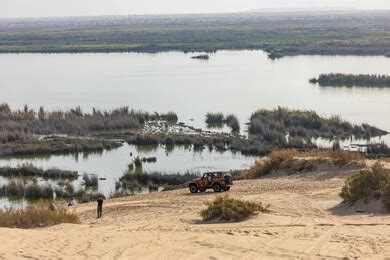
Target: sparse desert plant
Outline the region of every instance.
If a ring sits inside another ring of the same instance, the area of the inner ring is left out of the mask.
[[[228,196],[218,196],[214,201],[206,203],[207,208],[201,211],[200,214],[204,222],[205,221],[231,221],[235,222],[242,221],[259,212],[265,213],[269,212],[269,205],[263,206],[261,202],[252,202],[235,199],[231,198]]]
[[[67,208],[51,208],[47,202],[40,202],[28,205],[25,209],[10,209],[0,210],[0,227],[17,228],[23,228],[25,229],[30,228],[43,227],[55,225],[63,223],[70,223],[79,224],[80,222],[79,217],[75,213],[69,212]]]
[[[248,170],[243,172],[242,175],[243,178],[248,179],[258,178],[269,174],[273,171],[278,169],[282,163],[290,160],[297,156],[298,152],[295,150],[280,150],[276,151],[273,151],[267,158],[260,160],[256,160],[253,166]]]
[[[390,182],[384,189],[384,191],[382,195],[382,200],[384,205],[388,212],[389,211],[390,213]]]
[[[377,162],[371,169],[365,169],[353,175],[347,179],[344,186],[341,191],[340,195],[343,200],[343,202],[349,204],[347,205],[352,205],[359,201],[369,202],[370,200],[383,198],[384,204],[388,206],[390,178],[390,170],[385,168]]]

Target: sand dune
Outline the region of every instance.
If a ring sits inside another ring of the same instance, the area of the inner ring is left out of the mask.
[[[258,215],[246,221],[238,223],[208,224],[202,223],[198,214],[205,202],[214,199],[216,195],[211,192],[195,195],[189,194],[187,190],[182,190],[116,199],[106,201],[103,219],[99,220],[95,219],[95,204],[79,205],[76,210],[81,217],[83,224],[79,225],[64,224],[48,228],[32,230],[0,229],[0,258],[9,259],[27,258],[100,259],[272,259],[301,257],[306,258],[329,258],[356,257],[378,259],[390,257],[390,216],[378,213],[356,213],[357,208],[350,208],[340,205],[338,194],[345,178],[351,171],[334,174],[327,172],[309,174],[297,176],[280,176],[272,178],[237,182],[229,193],[232,197],[271,203],[271,213]]]

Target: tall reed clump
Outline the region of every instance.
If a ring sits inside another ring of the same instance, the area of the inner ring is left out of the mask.
[[[369,202],[372,200],[377,200],[381,199],[384,205],[389,212],[390,210],[390,170],[385,168],[381,164],[377,163],[370,169],[361,170],[360,172],[353,175],[347,179],[344,186],[341,191],[340,195],[343,200],[343,202],[349,205],[354,205],[357,201]]]
[[[232,132],[239,132],[240,130],[240,126],[238,118],[235,115],[231,114],[229,115],[227,115],[225,121],[226,125],[231,128]]]
[[[382,75],[372,74],[373,75],[365,74],[359,74],[357,75],[353,74],[331,73],[329,74],[321,74],[318,79],[314,78],[309,80],[309,82],[314,84],[318,82],[320,86],[345,86],[350,87],[354,86],[365,87],[390,87],[390,76],[386,75]]]
[[[0,143],[5,143],[13,141],[22,141],[31,140],[34,134],[48,135],[49,134],[74,134],[76,135],[87,134],[91,132],[102,131],[126,129],[137,129],[142,128],[144,123],[152,117],[148,113],[132,110],[127,107],[121,107],[110,110],[105,110],[93,109],[92,113],[85,113],[78,107],[65,111],[59,110],[47,111],[42,107],[37,111],[31,109],[26,106],[23,110],[11,110],[8,104],[0,104]],[[173,114],[166,114],[167,118],[172,121],[175,116]]]
[[[218,196],[214,201],[206,203],[207,208],[201,211],[200,214],[204,222],[205,221],[231,221],[235,222],[242,221],[259,212],[265,213],[269,213],[269,205],[263,206],[261,202],[252,202],[235,199],[231,198],[228,196]]]
[[[260,137],[264,140],[270,143],[279,143],[282,145],[286,143],[285,138],[287,133],[292,137],[300,137],[306,140],[319,137],[334,139],[338,139],[347,138],[354,135],[357,138],[366,138],[385,135],[387,132],[367,124],[358,125],[354,125],[344,120],[337,116],[325,117],[319,116],[316,112],[308,110],[295,110],[279,107],[277,109],[269,110],[262,109],[257,111],[251,115],[249,127],[249,133]]]
[[[55,225],[63,223],[67,223],[80,224],[80,219],[74,212],[70,212],[66,207],[56,208],[50,207],[48,203],[42,202],[37,203],[28,205],[25,209],[10,209],[0,210],[0,227],[15,228],[21,228],[25,229],[32,228],[43,227]]]
[[[223,126],[224,121],[225,119],[225,115],[224,117],[223,113],[212,113],[210,112],[206,114],[206,119],[205,121],[208,126],[211,127],[219,126]]]
[[[82,177],[83,183],[85,186],[86,187],[98,187],[98,176],[96,175],[89,175],[86,173],[84,173]]]

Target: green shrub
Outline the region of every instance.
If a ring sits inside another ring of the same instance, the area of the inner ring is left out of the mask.
[[[227,196],[218,196],[214,201],[206,204],[207,208],[201,211],[200,214],[204,221],[210,221],[214,220],[219,221],[232,221],[236,222],[244,220],[255,214],[259,212],[267,213],[269,206],[264,207],[261,202],[249,202],[231,198]]]
[[[343,200],[343,202],[349,204],[347,205],[352,205],[358,201],[370,202],[370,200],[383,198],[383,201],[386,206],[388,206],[389,200],[390,170],[384,168],[378,162],[370,169],[361,170],[360,172],[353,175],[347,179],[344,186],[341,191],[340,195]]]

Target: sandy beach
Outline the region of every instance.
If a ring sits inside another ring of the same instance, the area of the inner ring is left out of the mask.
[[[9,259],[33,258],[38,259],[204,259],[242,259],[319,258],[359,258],[382,259],[390,257],[390,216],[374,209],[375,205],[370,206],[370,212],[363,206],[347,207],[342,205],[338,194],[345,180],[354,170],[347,169],[335,172],[321,171],[299,175],[283,175],[245,181],[236,181],[229,194],[231,197],[267,203],[271,205],[269,214],[260,214],[240,223],[205,224],[201,222],[199,211],[205,207],[204,202],[213,200],[218,194],[211,192],[192,195],[185,189],[109,200],[105,202],[104,214],[102,219],[97,220],[95,214],[95,204],[78,205],[76,209],[82,220],[81,225],[67,224],[34,230],[0,229],[0,259]]]

